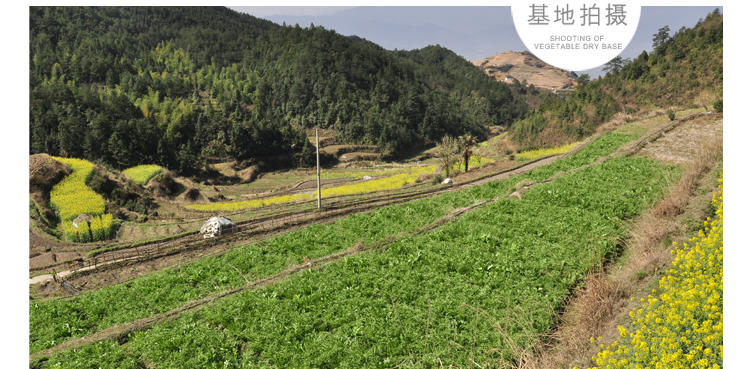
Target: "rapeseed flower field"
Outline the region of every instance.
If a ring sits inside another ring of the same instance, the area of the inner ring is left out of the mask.
[[[321,196],[324,198],[334,196],[357,194],[396,189],[415,182],[421,175],[435,172],[435,166],[418,167],[411,168],[406,172],[393,175],[387,177],[374,179],[345,185],[322,189]],[[257,199],[229,202],[202,204],[193,204],[185,206],[189,209],[203,211],[231,211],[255,208],[277,204],[312,200],[317,198],[317,191],[312,192],[292,194]]]
[[[71,167],[73,172],[53,187],[50,193],[50,203],[57,212],[61,221],[66,240],[70,242],[83,242],[100,241],[112,238],[116,223],[113,218],[112,214],[105,214],[105,201],[103,197],[89,188],[86,183],[94,171],[94,164],[89,161],[83,159],[55,157],[53,158]],[[78,223],[76,228],[71,220],[81,214],[88,214],[92,216],[91,223],[84,221]]]
[[[516,159],[520,161],[524,161],[533,160],[542,157],[551,155],[567,153],[574,147],[581,142],[574,142],[569,144],[562,146],[551,148],[545,148],[533,150],[526,151],[516,154]]]
[[[82,159],[54,157],[57,160],[71,167],[73,172],[53,187],[50,193],[50,202],[52,206],[57,212],[61,220],[70,220],[83,213],[94,215],[98,215],[104,213],[105,209],[105,201],[103,197],[92,190],[85,183],[94,171],[94,164],[89,161]]]
[[[618,326],[620,339],[605,347],[592,359],[597,365],[591,369],[606,368],[616,369],[623,368],[659,368],[680,369],[707,368],[716,369],[722,367],[723,355],[723,201],[721,178],[718,192],[711,201],[716,213],[704,222],[704,229],[680,247],[675,248],[672,252],[675,258],[670,268],[660,280],[658,289],[654,289],[646,299],[642,299],[643,305],[629,313],[631,321],[630,327]]]
[[[150,164],[140,165],[136,166],[123,170],[122,174],[123,173],[137,183],[141,184],[145,184],[152,178],[158,174],[162,171],[162,167],[158,165]]]

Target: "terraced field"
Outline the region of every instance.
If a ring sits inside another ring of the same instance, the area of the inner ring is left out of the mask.
[[[103,197],[89,188],[86,183],[94,171],[94,164],[86,160],[67,158],[53,158],[71,167],[73,172],[53,187],[50,193],[50,203],[57,213],[62,222],[61,226],[66,240],[70,242],[80,242],[101,241],[109,239],[114,235],[114,228],[117,223],[113,219],[112,214],[105,214],[105,201]],[[74,223],[72,220],[82,214],[86,214],[91,217],[90,221],[81,221]]]
[[[134,335],[128,345],[163,367],[204,367],[223,362],[254,365],[272,362],[279,366],[347,366],[368,367],[386,365],[404,360],[412,366],[440,359],[457,363],[478,360],[485,362],[505,359],[512,352],[493,352],[488,344],[502,340],[501,333],[493,329],[493,320],[512,306],[519,306],[526,316],[512,324],[512,345],[526,347],[535,343],[535,334],[550,327],[554,308],[588,269],[602,262],[606,254],[613,252],[623,227],[618,219],[633,215],[660,195],[660,188],[656,185],[675,172],[645,159],[617,159],[535,188],[521,201],[501,200],[473,212],[432,232],[401,239],[383,250],[374,250],[346,258],[319,271],[298,274],[267,288],[248,291],[226,299],[177,320]],[[209,342],[255,347],[253,354],[229,350],[219,357],[193,358],[187,352],[218,352]],[[158,349],[166,334],[179,346],[192,342],[192,347],[181,355],[166,348]],[[459,344],[466,347],[474,340],[477,350],[451,350],[449,343],[454,332]],[[431,325],[434,343],[422,347],[425,324]],[[613,207],[609,198],[631,193],[630,202]],[[296,352],[272,348],[290,343],[304,350]],[[589,187],[580,186],[590,178],[597,178]],[[244,319],[227,321],[230,316],[237,317],[240,310]],[[39,306],[34,306],[32,315],[41,316]],[[93,316],[73,307],[74,314]],[[559,197],[571,199],[570,203],[560,204]],[[82,303],[100,312],[94,303]],[[607,191],[602,191],[601,183],[607,183]],[[332,349],[331,355],[318,355]],[[400,310],[401,319],[394,318]]]
[[[271,275],[293,265],[356,245],[365,249],[381,240],[407,234],[427,225],[454,210],[474,203],[505,196],[520,178],[512,178],[506,181],[494,182],[473,188],[383,209],[372,213],[352,216],[330,225],[315,226],[272,239],[260,245],[249,245],[217,258],[205,259],[174,271],[159,272],[123,285],[117,285],[88,293],[72,299],[43,302],[32,306],[32,348],[36,351],[52,346],[72,337],[87,335],[113,324],[120,324],[148,315],[163,312],[209,293],[238,286],[249,280]],[[623,142],[635,137],[616,134],[610,134],[569,158],[558,161],[554,166],[559,171],[590,163],[597,158],[612,152]],[[132,293],[134,287],[138,292],[132,295],[135,300],[125,298],[121,308],[106,303],[116,298],[121,300]],[[543,176],[541,172],[528,177],[533,178]],[[57,329],[55,322],[66,322]],[[75,317],[87,316],[83,321]],[[543,173],[554,173],[550,170]]]
[[[590,271],[600,268],[617,253],[627,230],[627,221],[653,205],[680,175],[680,168],[641,157],[614,155],[615,151],[640,136],[633,133],[609,133],[562,159],[520,175],[342,218],[332,223],[314,225],[235,248],[227,252],[65,299],[33,301],[30,312],[30,348],[35,367],[138,367],[181,368],[248,367],[419,367],[439,365],[497,367],[518,361],[523,353],[533,349],[554,325],[557,314],[572,291]],[[521,187],[529,189],[514,197],[508,195]]]

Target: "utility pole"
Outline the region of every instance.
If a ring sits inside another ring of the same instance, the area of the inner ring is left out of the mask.
[[[319,151],[319,144],[318,129],[316,129],[316,150],[317,172],[317,205],[319,210],[321,207],[321,184],[320,180],[321,174],[320,168]]]

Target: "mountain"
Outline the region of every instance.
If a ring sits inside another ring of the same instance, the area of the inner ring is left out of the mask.
[[[322,27],[283,26],[221,7],[30,7],[30,152],[84,158],[120,168],[142,163],[156,163],[187,174],[216,158],[257,161],[270,158],[285,165],[308,165],[314,162],[313,148],[306,139],[305,129],[315,127],[336,129],[345,143],[373,144],[386,156],[397,156],[415,148],[437,142],[442,136],[469,133],[479,138],[486,136],[488,125],[508,125],[526,112],[526,104],[511,93],[507,85],[497,84],[472,65],[439,45],[407,53],[388,50],[357,36],[344,36]]]
[[[602,123],[608,120],[616,113],[632,114],[646,109],[681,107],[702,107],[707,109],[712,106],[719,111],[723,103],[723,15],[716,9],[698,22],[694,28],[683,27],[670,37],[667,31],[663,37],[654,37],[654,48],[651,53],[644,51],[635,59],[621,59],[608,63],[608,72],[605,76],[588,82],[586,76],[582,76],[574,91],[564,96],[548,95],[540,105],[533,108],[524,117],[511,126],[510,137],[524,149],[546,146],[553,146],[574,141],[591,134]],[[663,32],[663,28],[651,30],[655,36]]]
[[[556,90],[574,87],[576,84],[577,75],[573,72],[567,72],[563,70],[552,66],[542,61],[527,51],[507,51],[496,55],[473,61],[472,64],[480,68],[489,76],[500,82],[511,84],[517,81],[527,85],[533,85],[542,89],[551,90]]]

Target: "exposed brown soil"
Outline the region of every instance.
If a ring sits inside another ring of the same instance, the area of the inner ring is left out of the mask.
[[[641,150],[641,154],[666,163],[682,165],[690,163],[697,155],[705,143],[717,137],[721,137],[723,124],[722,114],[718,114],[719,118],[713,115],[703,115],[701,118],[692,120],[687,124],[681,125]]]
[[[77,245],[63,242],[53,238],[52,236],[40,235],[35,230],[30,228],[29,232],[30,246],[30,268],[35,268],[39,266],[53,265],[61,261],[70,260],[72,254],[73,259],[81,256],[80,249]]]
[[[475,66],[480,67],[488,75],[494,78],[499,82],[511,84],[516,81],[541,88],[550,90],[574,87],[577,81],[568,72],[545,63],[537,58],[532,54],[528,52],[507,51],[497,55],[478,60],[472,62]]]
[[[324,147],[323,148],[321,144],[321,151],[331,154],[335,156],[340,156],[344,154],[358,152],[373,153],[377,150],[377,146],[371,145],[332,145]]]
[[[172,197],[176,196],[185,190],[185,185],[176,181],[175,176],[171,171],[165,170],[161,170],[163,171],[150,179],[148,183],[146,183],[145,188],[151,191],[155,196],[162,197]]]
[[[69,167],[46,154],[34,154],[29,157],[29,183],[31,192],[47,192],[58,182],[67,175],[71,173],[71,169]]]
[[[362,152],[356,151],[358,152],[350,152],[342,155],[337,158],[341,162],[364,161],[371,161],[380,159],[380,154],[376,153],[368,152]]]
[[[37,219],[35,219],[38,231],[43,232],[48,227],[54,226],[55,213],[50,205],[49,193],[52,187],[73,171],[68,166],[54,159],[46,154],[34,154],[29,157],[29,190],[32,201],[38,215]],[[31,253],[46,249],[46,247],[40,247],[40,243],[44,244],[44,240],[37,240],[35,247],[29,249]]]

